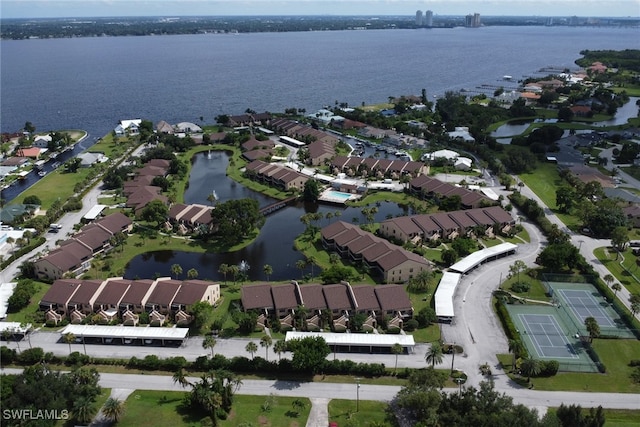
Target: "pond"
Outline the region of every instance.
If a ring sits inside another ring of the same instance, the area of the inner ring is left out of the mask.
[[[309,212],[319,212],[325,215],[329,212],[341,212],[340,220],[351,222],[366,222],[360,208],[329,205],[307,204],[300,202],[275,212],[267,217],[264,225],[255,241],[243,249],[233,253],[197,253],[171,250],[152,252],[137,256],[127,265],[124,277],[131,279],[136,277],[149,278],[156,276],[170,276],[171,265],[178,264],[182,267],[184,276],[189,269],[194,268],[198,271],[200,279],[208,279],[220,281],[225,279],[218,271],[220,264],[239,265],[243,262],[248,266],[247,274],[249,280],[266,280],[262,267],[268,263],[273,269],[272,280],[300,279],[303,274],[311,273],[311,267],[307,267],[303,272],[296,268],[296,262],[305,257],[293,247],[294,239],[303,232],[305,227],[300,220],[301,216]],[[221,202],[235,198],[249,197],[258,200],[262,206],[269,204],[272,200],[239,184],[226,176],[225,172],[229,159],[225,152],[213,152],[210,160],[206,152],[194,156],[188,191],[185,194],[185,202],[208,204],[207,197],[214,187]],[[395,203],[385,202],[379,204],[375,222],[383,221],[387,216],[406,215],[409,210]],[[322,228],[336,219],[325,219],[316,224]],[[318,273],[319,269],[315,266],[314,273]]]

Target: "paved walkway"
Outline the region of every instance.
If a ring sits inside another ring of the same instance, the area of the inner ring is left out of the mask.
[[[109,397],[120,400],[121,402],[125,402],[131,393],[132,394],[136,389],[126,388],[112,388],[111,392]],[[112,422],[105,419],[102,413],[102,407],[96,415],[93,421],[91,422],[90,427],[106,427],[111,426]]]
[[[329,421],[328,406],[330,399],[326,398],[310,398],[312,406],[306,425],[306,427],[315,427],[328,426]]]

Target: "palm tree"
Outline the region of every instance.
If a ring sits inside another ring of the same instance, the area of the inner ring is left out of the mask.
[[[263,267],[263,272],[265,273],[267,280],[268,282],[270,277],[270,276],[273,272],[273,268],[271,265],[267,264],[266,263]]]
[[[425,360],[427,363],[431,363],[432,367],[435,367],[435,364],[441,364],[443,361],[443,351],[442,347],[439,343],[435,342],[431,346],[425,355]]]
[[[612,283],[613,283],[615,279],[614,278],[611,274],[608,274],[604,276],[603,279],[610,287]]]
[[[540,374],[541,370],[541,365],[539,360],[530,357],[526,357],[528,358],[523,359],[520,367],[523,375],[527,376],[527,382],[529,382],[531,377]]]
[[[220,265],[218,271],[219,273],[223,275],[225,283],[226,286],[226,279],[227,275],[230,271],[229,269],[229,265],[225,263],[221,264]]]
[[[124,402],[116,398],[109,397],[106,401],[103,406],[102,411],[103,416],[108,420],[112,422],[118,422],[123,415],[125,410],[124,406]]]
[[[508,341],[509,349],[509,353],[510,351],[513,355],[512,364],[512,369],[515,369],[516,360],[522,352],[524,348],[522,342],[519,340],[512,339]]]
[[[251,354],[251,357],[253,360],[255,352],[257,352],[258,348],[255,342],[251,341],[246,345],[245,350]]]
[[[177,383],[184,388],[185,388],[192,385],[187,379],[187,371],[182,367],[181,367],[174,373],[172,377],[174,384]]]
[[[70,332],[63,335],[63,341],[69,345],[69,351],[71,355],[72,350],[71,349],[71,344],[75,342],[76,338],[76,336],[72,333]]]
[[[265,335],[261,337],[260,342],[260,346],[265,348],[265,358],[268,362],[268,353],[269,347],[273,346],[273,341],[271,336],[267,335]]]
[[[233,278],[234,285],[236,284],[238,276],[240,272],[240,269],[238,265],[232,265],[230,266],[229,267],[229,272],[232,274]]]
[[[281,360],[281,354],[286,352],[287,350],[287,346],[285,341],[283,340],[278,340],[273,344],[273,348],[274,352],[278,355],[279,360]]]
[[[620,284],[621,283],[614,283],[611,287],[614,292],[614,296],[617,296],[617,292],[621,290],[622,288]]]
[[[301,259],[296,262],[296,268],[300,269],[301,273],[301,277],[304,277],[304,270],[306,266],[307,265],[306,260]]]
[[[195,279],[198,277],[199,273],[197,269],[193,268],[192,268],[187,271],[187,278],[190,279]]]
[[[600,328],[598,323],[596,319],[595,318],[590,316],[585,319],[584,323],[587,330],[589,334],[590,342],[593,342],[593,339],[599,337],[600,335]]]
[[[337,253],[333,252],[332,251],[329,255],[329,261],[331,265],[335,265],[340,261],[340,257]]]
[[[395,355],[395,360],[394,373],[395,373],[397,369],[398,355],[403,353],[403,348],[398,342],[391,347],[391,353]]]
[[[217,343],[215,338],[211,335],[206,335],[202,343],[203,348],[207,349],[207,348],[211,350],[211,356],[213,359],[214,353],[214,348]]]
[[[182,267],[178,264],[173,264],[170,269],[171,273],[176,277],[176,279],[181,275],[183,271]]]
[[[83,424],[88,424],[93,418],[95,412],[94,402],[90,399],[84,396],[80,396],[74,401],[72,411],[75,420]]]
[[[315,256],[311,255],[307,257],[306,261],[309,266],[310,264],[311,270],[311,275],[313,278],[314,274],[314,266],[316,262],[316,260]]]

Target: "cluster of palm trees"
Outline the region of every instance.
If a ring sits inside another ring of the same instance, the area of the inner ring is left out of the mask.
[[[177,280],[182,273],[183,273],[183,269],[181,265],[179,264],[173,264],[170,269],[172,276],[174,276]],[[187,271],[187,279],[191,280],[196,279],[199,275],[198,269],[192,268]]]

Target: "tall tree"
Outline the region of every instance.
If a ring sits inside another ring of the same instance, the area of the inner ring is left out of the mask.
[[[71,344],[75,342],[76,338],[76,336],[72,333],[70,332],[63,335],[63,341],[69,345],[69,351],[70,355],[72,351],[71,348]]]
[[[270,277],[273,272],[273,268],[271,265],[267,264],[266,263],[263,267],[263,271],[266,277],[266,280],[269,281]]]
[[[187,386],[191,386],[192,384],[188,381],[187,376],[188,373],[184,367],[181,367],[175,371],[172,377],[172,379],[174,384],[178,383],[181,387],[186,388]]]
[[[432,367],[435,367],[436,364],[441,364],[443,361],[443,351],[442,347],[439,343],[435,342],[431,344],[429,349],[425,355],[425,361],[431,364]]]
[[[213,359],[214,355],[214,348],[217,343],[216,339],[211,335],[206,335],[203,340],[202,345],[204,349],[210,349],[211,351],[211,356]]]
[[[173,264],[170,269],[173,276],[175,276],[176,280],[181,275],[183,271],[182,267],[178,264]]]
[[[520,367],[523,375],[527,376],[527,382],[529,382],[531,377],[539,375],[541,371],[541,365],[540,360],[531,357],[527,357],[522,360]]]
[[[274,351],[278,356],[279,361],[281,359],[281,355],[287,351],[287,346],[286,341],[282,340],[278,340],[274,342],[273,349]]]
[[[598,338],[600,335],[600,327],[597,321],[594,317],[588,316],[590,317],[585,318],[585,319],[584,323],[588,333],[589,333],[590,342],[594,342],[593,341],[594,338]]]
[[[254,358],[254,354],[257,352],[258,348],[255,342],[251,341],[245,346],[245,350],[251,354],[251,358],[253,359]]]
[[[124,406],[124,402],[116,398],[111,397],[107,399],[102,408],[102,413],[105,418],[110,421],[116,423],[121,419],[124,414],[125,410]]]
[[[524,347],[521,341],[517,339],[510,339],[508,343],[508,348],[510,353],[511,352],[513,356],[512,359],[512,369],[515,369],[516,361],[516,360],[521,354],[524,349]]]
[[[395,355],[395,357],[394,374],[397,370],[398,356],[403,353],[404,350],[402,346],[398,342],[391,347],[391,353]]]
[[[221,264],[220,265],[218,271],[219,273],[223,275],[225,283],[226,286],[226,281],[227,275],[230,271],[229,270],[229,265],[225,263]]]
[[[261,337],[260,342],[260,346],[264,348],[265,348],[265,358],[268,362],[269,359],[268,354],[269,348],[273,345],[273,341],[270,335],[265,335]]]
[[[187,271],[187,278],[190,279],[195,279],[198,277],[199,273],[197,269],[193,268],[192,268]]]

